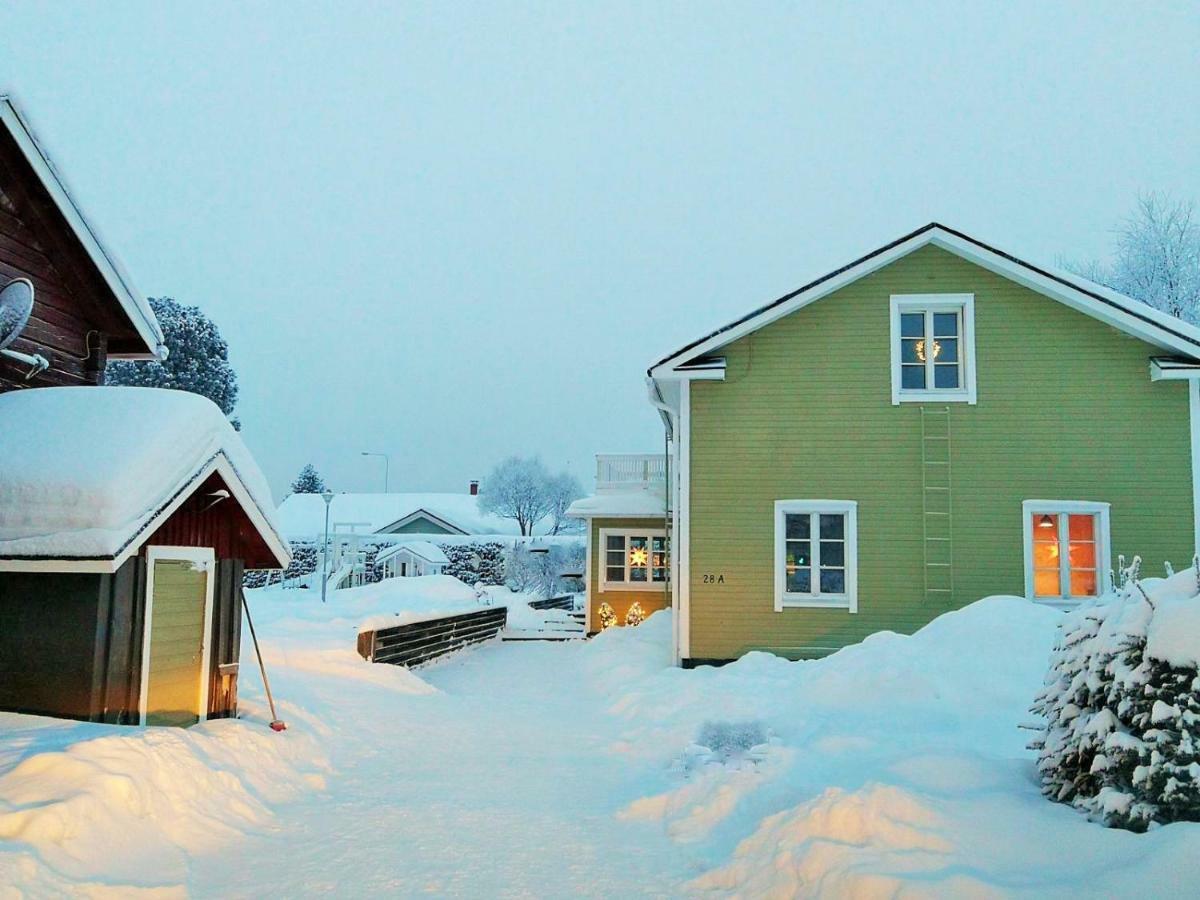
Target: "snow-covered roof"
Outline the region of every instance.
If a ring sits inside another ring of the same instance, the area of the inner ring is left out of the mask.
[[[134,329],[146,346],[146,353],[110,354],[110,358],[131,358],[150,359],[165,355],[166,349],[163,333],[146,297],[135,288],[130,277],[115,255],[104,245],[94,224],[85,218],[79,206],[67,188],[66,183],[36,138],[25,117],[10,96],[0,95],[0,121],[9,133],[35,174],[79,241],[104,282],[128,317]]]
[[[574,501],[568,509],[566,515],[575,518],[608,517],[653,518],[661,518],[665,516],[666,505],[664,495],[651,489],[625,492],[602,492]]]
[[[407,551],[427,562],[434,564],[447,564],[450,560],[439,546],[427,541],[407,541],[388,548],[380,552],[375,559],[376,564],[383,562],[402,551]]]
[[[516,521],[481,512],[477,497],[466,493],[343,493],[335,496],[331,502],[329,519],[331,531],[337,523],[356,523],[358,533],[379,533],[424,513],[461,534],[519,534]],[[325,522],[325,503],[319,494],[292,494],[285,499],[278,509],[279,521],[284,534],[291,538],[313,537],[323,534]]]
[[[0,393],[0,570],[36,569],[51,561],[67,563],[59,568],[83,571],[115,571],[213,472],[219,474],[282,567],[291,556],[276,524],[270,489],[254,458],[216,405],[206,398],[182,391],[129,387],[52,387]]]

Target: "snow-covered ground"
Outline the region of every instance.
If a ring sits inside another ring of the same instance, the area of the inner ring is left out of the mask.
[[[0,894],[127,893],[131,886],[205,896],[360,894],[509,897],[726,895],[759,896],[1183,896],[1200,883],[1200,825],[1173,825],[1141,835],[1106,829],[1042,798],[1022,722],[1044,676],[1059,614],[1014,598],[992,598],[941,618],[911,638],[884,633],[818,662],[790,663],[758,653],[724,669],[680,670],[669,667],[670,614],[660,612],[639,628],[610,631],[589,642],[489,644],[418,671],[364,664],[353,653],[360,618],[395,611],[391,601],[367,600],[373,587],[339,592],[325,610],[308,592],[254,591],[249,595],[287,732],[271,733],[249,645],[243,650],[242,721],[211,722],[186,731],[119,729],[0,714]]]

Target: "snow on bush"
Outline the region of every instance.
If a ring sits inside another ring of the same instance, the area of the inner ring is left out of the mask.
[[[1174,821],[1200,821],[1200,603],[1200,564],[1165,579],[1138,579],[1136,559],[1119,589],[1068,614],[1063,620],[1044,689],[1032,709],[1045,719],[1041,735],[1031,746],[1038,751],[1044,793],[1053,800],[1072,804],[1106,825],[1137,831]]]
[[[486,585],[500,585],[504,583],[505,571],[505,547],[499,542],[490,542],[471,544],[445,544],[439,545],[449,561],[443,568],[443,574],[449,575],[469,585],[474,585],[481,582]]]
[[[543,552],[532,552],[527,544],[519,543],[510,547],[504,559],[504,583],[514,590],[539,594],[545,597],[555,596],[579,587],[577,582],[567,585],[560,573],[583,570],[585,549],[582,541],[565,544],[554,544]]]

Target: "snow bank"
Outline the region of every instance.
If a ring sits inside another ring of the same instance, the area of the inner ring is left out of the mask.
[[[267,482],[245,445],[215,404],[206,398],[183,391],[128,387],[57,387],[0,393],[0,461],[0,556],[112,557],[118,553],[156,514],[218,454],[224,454],[270,527],[274,528],[274,508]]]
[[[215,720],[187,730],[166,728],[139,729],[66,722],[0,712],[0,730],[5,736],[4,751],[16,750],[19,760],[0,774],[0,882],[18,889],[37,861],[65,879],[93,879],[139,886],[171,885],[187,878],[189,854],[210,852],[272,823],[271,807],[310,791],[323,789],[329,765],[312,736],[301,731],[271,732],[262,721]]]

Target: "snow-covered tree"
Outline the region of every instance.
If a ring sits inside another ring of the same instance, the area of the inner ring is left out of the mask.
[[[539,458],[524,458],[513,456],[500,463],[482,483],[479,498],[480,510],[517,521],[521,535],[530,535],[534,525],[552,511],[552,497],[549,487],[552,477]]]
[[[450,575],[469,585],[480,583],[488,585],[499,585],[505,582],[505,548],[499,542],[488,542],[479,544],[440,544],[449,561],[443,568],[443,574]]]
[[[323,479],[312,464],[306,464],[291,485],[291,493],[304,494],[302,493],[317,494],[325,492],[327,488]]]
[[[1118,590],[1065,616],[1044,689],[1033,709],[1045,719],[1041,735],[1032,745],[1039,753],[1038,767],[1046,794],[1054,800],[1073,804],[1106,825],[1142,832],[1155,823],[1200,820],[1200,625],[1200,566],[1160,579],[1139,580],[1135,558]]]
[[[551,534],[558,534],[565,531],[576,531],[581,529],[582,524],[581,520],[567,518],[565,514],[572,502],[584,494],[577,479],[568,472],[563,472],[550,478],[547,484],[550,506],[549,514],[552,520]]]
[[[645,620],[646,616],[645,612],[640,603],[635,601],[628,609],[625,617],[624,624],[630,627],[635,627],[641,624]]]
[[[1118,228],[1115,259],[1110,267],[1095,263],[1074,268],[1081,274],[1169,314],[1193,323],[1200,322],[1200,224],[1197,220],[1193,203],[1156,194],[1148,194],[1139,198],[1137,210]]]
[[[209,398],[228,416],[232,416],[238,395],[237,376],[229,361],[227,344],[216,325],[197,307],[183,305],[171,298],[150,298],[150,303],[162,328],[169,353],[166,360],[141,362],[113,361],[106,369],[106,384],[167,388],[192,392]],[[241,427],[236,419],[232,419],[234,427]]]

